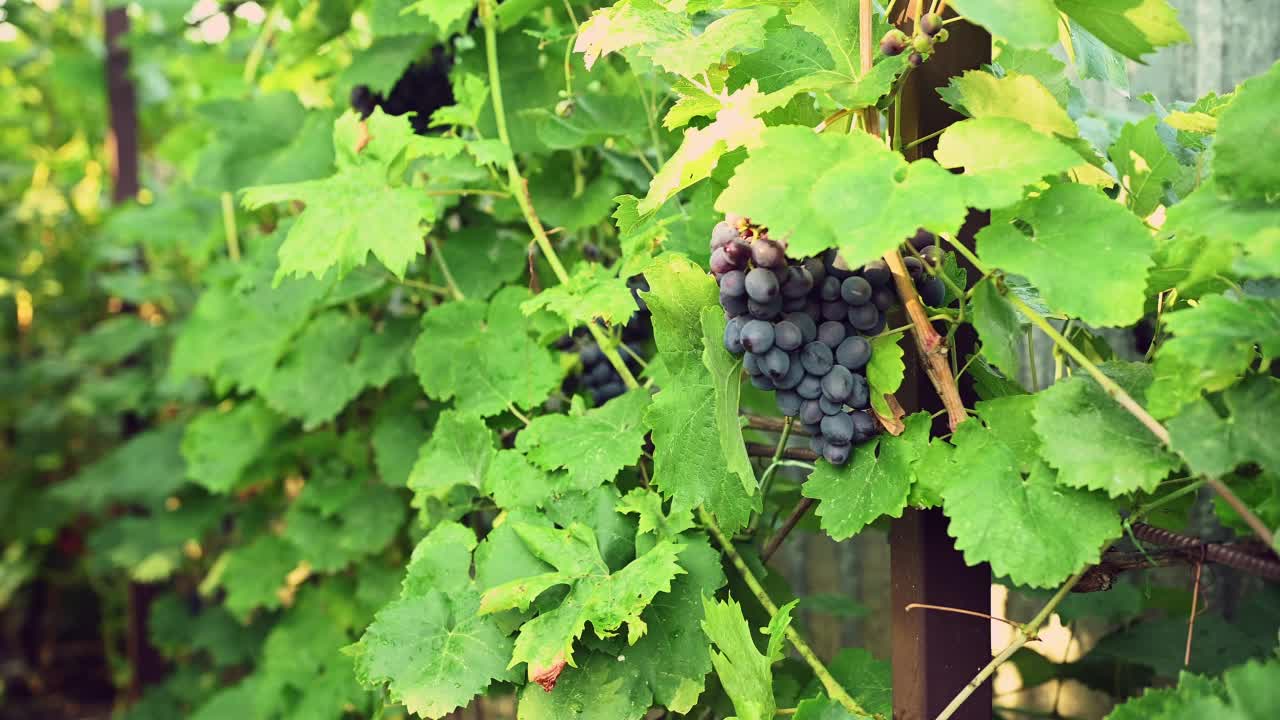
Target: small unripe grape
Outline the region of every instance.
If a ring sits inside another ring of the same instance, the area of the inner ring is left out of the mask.
[[[944,27],[935,35],[935,43],[945,43],[949,38],[949,30]]]
[[[897,29],[890,29],[882,38],[880,42],[880,49],[882,53],[887,56],[895,56],[901,54],[906,47],[908,39],[905,33]]]
[[[932,38],[924,34],[917,34],[912,39],[912,46],[915,51],[919,53],[926,53],[931,50],[933,42]]]
[[[921,31],[930,36],[936,35],[943,27],[943,18],[937,13],[926,13],[920,18],[919,27]]]
[[[744,268],[751,257],[751,246],[740,238],[732,241],[727,244],[722,248],[727,257],[729,257],[738,268]]]
[[[923,64],[925,57],[919,52],[912,52],[908,58],[908,62],[914,69],[919,67]]]

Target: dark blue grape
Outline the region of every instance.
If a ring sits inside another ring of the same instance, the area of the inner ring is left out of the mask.
[[[745,350],[741,340],[741,332],[746,322],[744,318],[739,316],[731,318],[726,324],[724,336],[724,347],[731,353],[736,355],[740,354]]]
[[[720,222],[713,228],[711,236],[711,247],[713,250],[724,246],[739,237],[737,229],[727,222]]]
[[[854,436],[856,441],[861,442],[873,436],[877,433],[879,427],[877,421],[867,412],[852,412],[850,415],[854,425]]]
[[[777,406],[780,412],[785,416],[794,417],[799,414],[802,402],[802,398],[793,391],[784,389],[780,389],[776,393],[775,397]]]
[[[825,321],[818,327],[817,340],[830,348],[836,349],[846,336],[846,331],[844,326],[841,322],[835,321]]]
[[[841,285],[841,296],[845,303],[852,306],[864,305],[870,301],[873,290],[869,282],[863,278],[858,276],[853,276],[844,280]]]
[[[751,243],[752,259],[757,266],[764,268],[776,268],[785,267],[786,263],[785,253],[780,245],[766,238],[758,238]]]
[[[814,434],[809,441],[809,446],[812,451],[819,456],[823,456],[826,446],[826,442],[821,434]]]
[[[867,304],[857,307],[853,307],[848,310],[848,320],[853,327],[861,331],[868,331],[876,326],[880,317],[880,313],[874,304]]]
[[[864,337],[858,336],[847,337],[836,349],[834,355],[837,363],[851,370],[858,370],[865,367],[871,356],[871,345]]]
[[[760,364],[760,356],[750,352],[743,353],[743,366],[748,374],[754,376],[763,374],[763,370]]]
[[[798,416],[802,423],[809,424],[814,424],[819,423],[824,416],[818,401],[814,399],[804,399],[799,409]]]
[[[750,380],[753,386],[762,390],[774,390],[776,386],[772,380],[764,373],[750,376]]]
[[[787,272],[787,277],[782,287],[782,294],[788,298],[803,298],[813,289],[813,280],[808,270],[801,266],[789,266]]]
[[[891,284],[892,278],[891,274],[886,264],[883,260],[877,259],[866,264],[862,269],[861,273],[863,278],[871,285],[875,288],[887,287]]]
[[[584,379],[587,384],[593,386],[601,386],[608,383],[617,374],[612,365],[606,362],[602,362],[592,367],[584,374]]]
[[[908,239],[908,243],[916,250],[921,250],[925,247],[936,244],[937,239],[934,234],[923,228],[919,228],[916,233],[912,237]]]
[[[826,302],[832,302],[838,300],[840,297],[841,281],[834,276],[828,275],[824,279],[819,292],[820,298]]]
[[[817,328],[813,319],[807,313],[789,313],[783,319],[794,324],[801,330],[803,342],[807,344],[815,339],[817,335]]]
[[[596,389],[593,393],[593,398],[596,404],[600,405],[613,398],[620,396],[626,392],[626,387],[619,379],[605,384]]]
[[[815,341],[805,345],[800,355],[801,364],[808,373],[815,376],[822,377],[830,371],[834,361],[833,354],[830,348],[823,343]]]
[[[820,377],[812,375],[806,374],[803,380],[797,385],[796,390],[804,399],[817,399],[821,394],[821,384]],[[803,363],[792,363],[799,365]]]
[[[848,444],[852,441],[855,431],[854,421],[847,412],[838,414],[826,416],[821,420],[821,431],[823,435],[829,442],[837,444]]]
[[[762,356],[760,366],[764,370],[765,374],[775,382],[780,379],[786,376],[791,364],[788,354],[784,351],[778,348],[774,347]]]
[[[746,295],[745,282],[745,274],[740,270],[732,270],[723,274],[719,279],[720,295],[725,296],[740,297]]]
[[[872,294],[872,303],[876,308],[882,312],[886,312],[897,303],[897,296],[891,286],[877,288]]]
[[[789,365],[785,374],[780,378],[775,378],[775,384],[778,388],[791,390],[797,388],[806,376],[805,372],[801,364],[794,360],[794,356],[789,356]]]
[[[764,268],[758,267],[748,272],[745,279],[745,287],[748,297],[760,303],[768,303],[779,296],[779,288],[777,278],[772,272]]]
[[[844,412],[844,407],[843,403],[830,401],[825,396],[819,397],[819,405],[824,415],[834,415]]]
[[[733,318],[747,315],[749,310],[748,302],[745,296],[733,297],[727,297],[721,294],[720,303],[728,318]]]
[[[848,462],[852,448],[851,444],[845,444],[841,445],[828,441],[823,450],[823,456],[831,465],[842,466]]]
[[[923,279],[916,284],[922,301],[927,305],[933,307],[939,307],[943,305],[945,299],[946,289],[944,282],[940,278],[930,276]]]
[[[848,405],[856,409],[866,409],[869,405],[869,386],[865,377],[854,373],[852,387],[850,393],[845,402]]]
[[[854,382],[852,372],[840,365],[834,365],[831,369],[822,379],[823,396],[833,403],[843,403],[852,391]]]
[[[774,343],[783,350],[788,352],[799,348],[803,342],[803,334],[799,327],[788,321],[784,320],[774,324]]]
[[[930,245],[919,251],[921,257],[927,265],[934,268],[938,268],[942,265],[945,254],[942,249],[935,245]]]
[[[914,280],[918,280],[925,272],[924,264],[920,259],[913,256],[908,256],[902,259],[909,274]]]
[[[826,302],[822,303],[821,316],[825,321],[838,321],[843,319],[850,308],[841,300]]]
[[[784,313],[803,312],[809,303],[806,297],[794,298],[784,298],[782,309]]]
[[[603,352],[597,344],[593,343],[580,349],[579,356],[585,368],[589,368],[598,364],[604,361],[605,357]]]
[[[772,320],[776,318],[781,314],[783,305],[781,296],[776,296],[774,299],[766,303],[760,303],[752,299],[748,298],[748,312],[752,317],[763,320]]]
[[[812,279],[813,287],[820,287],[824,281],[826,276],[826,272],[824,264],[821,258],[815,257],[811,257],[803,261],[803,266],[809,273]]]
[[[766,321],[753,319],[744,323],[740,331],[740,342],[746,350],[761,356],[773,347],[775,336],[774,327]]]

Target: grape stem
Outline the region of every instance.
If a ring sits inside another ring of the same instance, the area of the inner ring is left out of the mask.
[[[529,192],[527,180],[523,177],[512,152],[506,166],[510,193],[514,196],[535,241],[560,283],[565,284],[569,282],[569,275],[558,256],[536,211]],[[484,31],[487,70],[498,135],[501,142],[510,149],[511,145],[505,113],[505,109],[497,51],[497,37],[493,4],[493,0],[479,0],[478,8]],[[637,389],[641,386],[617,351],[615,345],[593,321],[585,325],[595,341],[629,390]]]
[[[870,713],[848,694],[792,625],[787,625],[784,635],[822,684],[829,698],[837,702],[855,716],[865,716],[880,720],[886,720],[882,715]],[[777,615],[778,609],[731,542],[718,527],[709,513],[700,506],[697,511],[699,520],[715,540],[757,600],[771,618]]]
[[[794,420],[793,416],[787,416],[784,420],[778,441],[770,462],[761,477],[760,488],[762,503],[767,501],[768,493],[774,476],[791,435]],[[753,532],[763,513],[760,513],[753,518],[750,528]]]
[[[432,257],[443,277],[447,288],[455,300],[464,300],[465,296],[456,283],[445,259],[436,240],[433,235],[428,235],[426,241],[427,245]]]
[[[1013,640],[978,673],[951,701],[935,720],[949,720],[960,707],[1001,665],[1029,642],[1036,639],[1038,631],[1047,621],[1054,611],[1088,569],[1087,567],[1075,573],[1060,587],[1054,595],[1041,609],[1031,621],[1024,625],[1017,625],[1015,631]]]
[[[1171,438],[1168,430],[1073,344],[1041,315],[1014,294],[1006,293],[1005,298],[1034,325],[1048,336],[1060,350],[1069,356],[1096,381],[1110,397],[1135,418],[1166,447],[1170,446]],[[1267,525],[1258,518],[1233,491],[1217,478],[1205,476],[1206,483],[1233,509],[1258,537],[1274,552],[1274,537]],[[942,235],[960,253],[967,258],[984,277],[990,274],[973,252],[950,236]]]

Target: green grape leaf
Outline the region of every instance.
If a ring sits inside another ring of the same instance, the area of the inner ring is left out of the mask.
[[[453,31],[457,31],[465,19],[469,17],[476,8],[477,0],[418,0],[406,8],[406,12],[413,11],[428,18],[434,25],[441,36],[445,36]]]
[[[641,488],[634,488],[620,499],[615,509],[622,514],[636,514],[638,519],[637,536],[653,533],[655,540],[676,539],[681,533],[694,527],[693,515],[689,510],[667,513],[663,507],[663,500],[660,494]]]
[[[466,704],[486,689],[493,680],[507,680],[506,663],[513,645],[493,619],[477,614],[480,596],[469,576],[471,552],[476,543],[473,532],[454,523],[444,523],[427,535],[415,549],[400,597],[379,611],[359,641],[345,650],[354,658],[357,678],[367,686],[387,686],[392,701],[403,704],[409,712],[429,718],[439,718]]]
[[[543,310],[559,315],[570,327],[584,326],[599,318],[610,325],[624,325],[636,310],[636,305],[624,278],[618,277],[615,271],[597,263],[581,263],[566,282],[539,293],[523,303],[521,307],[527,316]]]
[[[255,209],[274,203],[300,201],[306,206],[292,226],[279,250],[280,266],[275,280],[291,275],[323,275],[334,266],[340,276],[364,264],[370,251],[397,277],[402,277],[409,263],[423,251],[420,223],[434,221],[439,209],[437,200],[388,177],[391,169],[407,158],[423,154],[456,154],[462,146],[449,139],[414,136],[408,117],[390,117],[377,108],[366,121],[369,142],[357,153],[357,115],[347,113],[335,123],[334,145],[338,158],[338,171],[326,179],[246,188],[241,199],[246,208]]]
[[[892,717],[892,668],[890,664],[878,659],[863,648],[846,648],[841,650],[829,664],[829,669],[832,675],[866,711],[886,717]],[[819,696],[807,706],[806,714],[810,719],[823,720],[865,720],[864,716],[854,716],[837,703],[828,699],[820,682],[814,679],[804,691],[803,696]],[[799,707],[805,710],[806,704],[802,702]],[[802,715],[798,710],[797,719]]]
[[[1255,463],[1266,472],[1280,473],[1280,451],[1270,430],[1271,418],[1280,399],[1280,381],[1270,377],[1254,376],[1222,393],[1221,401],[1227,412],[1224,418],[1207,399],[1199,399],[1167,422],[1171,438],[1171,447],[1185,459],[1193,473],[1219,477],[1243,463]]]
[[[1219,186],[1233,196],[1242,200],[1274,200],[1276,188],[1280,186],[1280,130],[1274,120],[1274,110],[1280,98],[1280,62],[1275,62],[1265,73],[1244,82],[1218,118],[1219,127],[1213,147],[1212,167]]]
[[[564,530],[517,523],[513,528],[535,557],[557,568],[555,572],[514,580],[487,590],[481,602],[481,612],[485,614],[517,608],[524,609],[545,590],[556,585],[570,585],[569,593],[558,606],[524,623],[517,637],[509,668],[527,661],[529,678],[549,689],[554,686],[565,665],[575,666],[572,645],[590,622],[597,636],[608,639],[625,623],[628,627],[628,642],[634,644],[648,629],[640,615],[657,593],[670,591],[672,579],[685,572],[675,561],[683,546],[671,541],[663,541],[615,573],[611,573],[600,553],[595,534],[583,524],[573,523]]]
[[[1100,80],[1106,83],[1128,97],[1130,85],[1127,60],[1123,56],[1104,43],[1073,19],[1068,19],[1071,46],[1075,56],[1075,61],[1081,77]]]
[[[490,99],[489,88],[486,80],[479,75],[469,72],[454,72],[450,83],[455,104],[442,107],[433,112],[430,119],[432,127],[451,125],[461,127],[474,127],[478,125],[480,116]]]
[[[1177,20],[1177,11],[1165,0],[1055,0],[1060,10],[1103,42],[1134,61],[1143,62],[1142,56],[1162,47],[1189,40],[1187,32]]]
[[[433,34],[433,25],[431,19],[415,12],[406,13],[405,10],[415,4],[416,0],[372,0],[363,8],[369,17],[370,28],[375,36]]]
[[[1040,394],[1034,411],[1035,429],[1042,443],[1041,456],[1058,471],[1058,482],[1066,486],[1103,491],[1114,497],[1137,491],[1152,492],[1169,473],[1180,466],[1178,459],[1163,448],[1163,444],[1134,417],[1111,398],[1095,380],[1081,373],[1058,382]],[[1105,363],[1100,368],[1139,402],[1152,379],[1150,368],[1144,364]]]
[[[249,400],[227,411],[216,408],[205,410],[188,424],[181,444],[182,456],[186,463],[188,477],[212,492],[228,493],[238,485],[244,472],[268,445],[275,434],[284,424],[283,420],[258,400]],[[131,467],[130,473],[137,472]]]
[[[802,495],[819,501],[816,510],[824,530],[837,541],[853,536],[879,517],[900,517],[907,503],[910,486],[914,481],[913,464],[927,445],[930,420],[928,413],[916,413],[905,419],[906,430],[899,436],[881,435],[874,440],[853,449],[851,459],[846,465],[837,467],[821,460],[801,489]]]
[[[370,335],[369,321],[362,316],[354,316],[338,311],[330,311],[317,316],[292,343],[290,350],[260,387],[261,396],[274,410],[302,421],[304,428],[311,429],[334,418],[366,385],[367,379],[358,371],[357,354],[362,340]]]
[[[950,519],[949,531],[968,563],[990,562],[993,571],[1020,585],[1052,588],[1085,565],[1098,562],[1102,548],[1121,533],[1118,514],[1105,496],[1057,485],[1053,470],[1037,458],[1039,441],[1031,430],[1035,396],[1026,395],[978,403],[980,419],[961,423],[952,438],[956,447],[949,466],[952,476],[941,490],[944,511]]]
[[[723,311],[718,307],[704,307],[701,312],[701,323],[703,330],[703,364],[710,373],[715,386],[715,415],[721,449],[728,470],[739,477],[746,487],[754,483],[755,475],[742,436],[742,426],[739,413],[741,395],[742,361],[734,357],[724,348],[723,340],[727,323]]]
[[[159,336],[159,329],[136,315],[130,314],[123,314],[113,316],[96,324],[90,332],[75,337],[69,351],[70,357],[81,363],[99,365],[112,365],[135,353]]]
[[[99,511],[112,502],[129,502],[157,506],[180,488],[189,474],[179,447],[183,437],[182,425],[171,424],[140,434],[115,448],[109,453],[81,470],[68,480],[53,485],[50,491],[54,497],[69,502],[86,511]]]
[[[450,410],[440,415],[426,442],[422,445],[417,458],[409,474],[407,485],[414,494],[414,507],[425,507],[427,498],[445,498],[454,487],[460,485],[482,489],[489,465],[493,460],[496,452],[493,433],[480,417]]]
[[[519,720],[640,720],[645,717],[653,701],[653,694],[642,678],[633,672],[629,658],[594,652],[586,657],[579,668],[561,675],[552,693],[535,683],[527,684],[519,694]]]
[[[656,595],[641,618],[656,631],[648,633],[626,651],[623,666],[646,681],[656,702],[677,713],[688,713],[703,692],[705,677],[712,669],[709,648],[699,628],[704,618],[703,597],[712,595],[726,583],[719,555],[705,535],[688,534],[683,537],[684,547],[678,560],[686,573],[673,579],[670,591]],[[673,515],[658,532],[660,541],[683,525],[692,526],[692,518],[675,520]],[[645,520],[642,513],[640,528],[644,532]],[[650,491],[645,497],[656,498]],[[638,489],[626,497],[636,496]]]
[[[934,156],[938,163],[947,168],[964,168],[968,182],[964,194],[970,206],[987,209],[1003,207],[1018,202],[1023,196],[1023,189],[1047,176],[1060,174],[1083,163],[1081,157],[1069,147],[1055,138],[1035,131],[1023,122],[1009,118],[995,116],[961,121],[950,126],[941,136]],[[994,154],[989,150],[998,141],[1002,151]]]
[[[375,38],[368,48],[356,52],[351,62],[338,79],[338,87],[346,93],[354,86],[365,85],[374,93],[387,96],[410,65],[425,53],[430,43],[430,38],[415,34],[401,34],[392,36]]]
[[[413,354],[415,371],[427,395],[442,401],[455,398],[455,407],[460,411],[487,416],[500,413],[512,406],[526,409],[537,406],[559,387],[563,372],[550,352],[531,338],[532,321],[521,312],[520,305],[529,298],[528,290],[508,285],[498,292],[488,304],[473,300],[456,301],[438,306],[425,314]]]
[[[202,593],[207,594],[213,587],[220,586],[225,590],[224,606],[237,617],[245,619],[257,608],[274,609],[281,606],[281,592],[286,586],[286,577],[297,565],[296,551],[292,545],[275,535],[262,534],[246,545],[232,549],[219,558],[201,586]]]
[[[830,247],[838,247],[847,261],[855,265],[879,257],[922,227],[935,232],[952,233],[961,225],[967,212],[961,189],[966,181],[929,160],[910,163],[868,133],[833,133],[817,135],[808,127],[779,126],[766,129],[715,204],[718,211],[746,215],[788,241],[788,253],[795,258],[815,255]],[[846,192],[848,187],[858,187],[857,193]]]
[[[636,389],[611,400],[600,407],[578,414],[548,414],[536,418],[516,436],[516,447],[525,453],[532,462],[548,471],[567,470],[567,487],[582,490],[613,480],[619,471],[636,462],[642,452],[646,430],[642,422],[643,413],[650,403],[648,390]]]
[[[732,430],[717,422],[717,386],[728,379],[714,377],[704,361],[706,351],[703,309],[716,306],[718,292],[715,282],[706,272],[685,258],[670,254],[662,256],[644,272],[652,290],[643,295],[650,309],[658,355],[669,375],[644,416],[646,425],[652,430],[655,445],[653,483],[666,497],[673,498],[673,511],[687,511],[702,505],[715,516],[722,529],[731,533],[743,527],[760,502],[753,473],[744,476],[730,467],[721,433]],[[722,347],[722,339],[714,338],[714,347]]]
[[[995,366],[1008,373],[1016,373],[1021,366],[1022,344],[1025,337],[1023,322],[1019,313],[1002,295],[995,279],[983,279],[974,289],[972,300],[972,322],[981,342],[981,351]]]
[[[393,380],[407,373],[409,369],[408,359],[417,334],[417,321],[406,318],[388,318],[378,332],[367,332],[360,341],[359,351],[351,371],[355,377],[364,381],[367,385],[381,389]]]
[[[764,655],[759,652],[740,605],[731,598],[722,602],[703,596],[704,618],[702,625],[703,631],[715,647],[711,654],[712,663],[729,697],[740,720],[773,720],[776,708],[773,690],[772,664],[781,658],[781,641],[785,630],[790,622],[790,614],[797,601],[793,601],[779,610],[769,627],[770,640],[768,651]]]
[[[1224,692],[1221,681],[1207,678],[1184,671],[1180,674],[1176,688],[1156,687],[1148,688],[1140,695],[1132,698],[1113,709],[1104,720],[1148,720],[1152,718],[1168,718],[1171,712],[1175,712],[1189,704],[1205,698],[1221,697]]]
[[[184,544],[198,540],[216,525],[227,509],[219,498],[197,496],[184,502],[178,508],[156,507],[148,516],[126,515],[106,520],[92,530],[88,537],[86,559],[94,574],[100,574],[118,569],[126,571],[132,580],[147,583],[163,581],[182,566]]]
[[[1140,217],[1147,217],[1159,206],[1166,203],[1166,188],[1174,183],[1186,172],[1166,147],[1156,132],[1158,121],[1155,116],[1149,116],[1138,123],[1126,123],[1108,153],[1128,194],[1127,202],[1131,210]]]
[[[1167,219],[1161,234],[1167,238],[1159,249],[1157,273],[1152,276],[1152,287],[1162,290],[1173,286],[1183,291],[1193,291],[1204,283],[1215,281],[1217,275],[1234,273],[1246,277],[1273,277],[1280,274],[1280,207],[1258,200],[1237,200],[1225,195],[1214,179],[1210,179],[1168,210]]]
[[[553,496],[563,490],[562,483],[552,481],[550,474],[531,463],[524,454],[515,450],[499,450],[487,467],[483,483],[484,491],[493,497],[496,504],[503,509],[537,508],[552,500]]]
[[[986,71],[971,70],[951,80],[949,92],[944,94],[953,105],[958,104],[972,118],[1006,118],[1020,121],[1043,134],[1055,134],[1070,138],[1078,136],[1078,129],[1064,108],[1045,85],[1035,76],[1010,72],[999,78]]]
[[[1058,12],[1051,0],[957,0],[953,3],[958,13],[975,23],[987,28],[993,35],[1005,39],[1012,45],[1028,48],[1046,48],[1058,41]]]
[[[522,276],[527,264],[526,253],[527,240],[490,223],[475,222],[447,234],[438,244],[442,256],[458,289],[470,300],[485,300],[506,284]],[[431,282],[444,287],[448,282],[439,266],[433,263],[430,269]]]
[[[900,387],[905,373],[905,365],[903,361],[904,351],[901,345],[902,334],[888,334],[874,337],[871,341],[872,354],[866,368],[866,377],[871,390],[870,397],[871,406],[880,417],[891,418],[893,414],[884,395],[897,392]]]
[[[406,483],[417,456],[422,440],[427,434],[427,426],[412,407],[397,407],[388,403],[379,408],[370,436],[373,448],[374,462],[380,477],[384,483],[393,486],[402,486]]]
[[[1140,219],[1095,189],[1077,184],[1057,185],[1008,211],[1007,215],[981,231],[977,239],[978,255],[984,260],[1007,271],[1027,277],[1039,290],[1052,307],[1099,326],[1127,325],[1137,321],[1143,313],[1147,270],[1152,264],[1153,238]],[[1030,227],[1030,236],[1010,222],[1010,214]]]
[[[212,138],[199,155],[192,182],[203,190],[213,192],[233,192],[264,180],[268,169],[298,136],[306,121],[307,112],[293,92],[275,92],[248,99],[222,99],[203,104],[195,108],[212,132]]]
[[[396,536],[404,522],[406,509],[401,497],[391,488],[380,484],[360,489],[351,500],[343,505],[341,512],[328,515],[304,502],[295,503],[285,516],[284,538],[296,546],[298,557],[309,564],[314,571],[325,573],[337,572],[359,559],[382,551]]]
[[[1157,418],[1175,415],[1179,408],[1198,397],[1201,391],[1219,391],[1231,385],[1257,360],[1260,351],[1263,366],[1280,355],[1280,299],[1227,295],[1212,295],[1201,299],[1197,306],[1177,310],[1164,316],[1165,327],[1173,335],[1162,343],[1156,354],[1154,368],[1156,379],[1148,393]]]

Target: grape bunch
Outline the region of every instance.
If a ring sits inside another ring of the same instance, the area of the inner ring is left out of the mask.
[[[367,118],[377,106],[389,115],[398,116],[413,112],[410,121],[415,133],[421,135],[430,134],[430,116],[439,108],[451,105],[455,102],[449,77],[453,59],[442,44],[431,48],[430,56],[409,66],[386,96],[374,92],[366,85],[357,85],[352,88],[350,96],[351,107],[363,118]]]
[[[593,405],[597,407],[626,392],[625,383],[586,328],[580,328],[572,334],[562,337],[556,344],[560,350],[576,350],[582,365],[582,373],[569,376],[562,385],[562,391],[569,396],[581,387],[590,395]],[[643,344],[652,337],[652,326],[648,309],[638,292],[650,290],[648,284],[641,274],[628,279],[627,283],[638,308],[621,331],[623,343],[618,349],[619,354],[632,374],[638,374],[642,369],[638,358],[643,357]]]
[[[847,463],[853,447],[878,433],[878,423],[869,411],[870,390],[865,373],[872,351],[869,338],[885,330],[885,312],[898,302],[887,266],[878,259],[855,271],[842,267],[833,251],[798,261],[787,259],[783,244],[768,237],[767,231],[739,218],[719,223],[712,231],[710,265],[720,287],[720,302],[728,318],[724,339],[725,348],[741,358],[754,387],[775,391],[778,409],[786,416],[797,418],[812,433],[811,448],[835,466]]]
[[[936,236],[922,228],[903,245],[902,251],[904,264],[923,302],[930,307],[941,307],[945,301],[946,289],[944,282],[929,270],[939,272],[945,254],[938,245]]]

